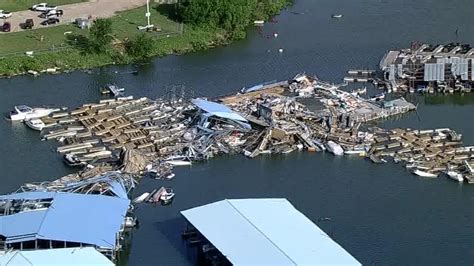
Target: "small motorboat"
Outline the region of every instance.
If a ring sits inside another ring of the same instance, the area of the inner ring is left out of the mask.
[[[166,175],[165,178],[169,180],[175,177],[175,174],[174,173],[170,173]]]
[[[340,145],[333,141],[328,141],[327,146],[327,150],[334,154],[334,155],[339,156],[345,155],[344,154],[344,150]]]
[[[135,203],[140,203],[144,201],[148,196],[149,198],[150,193],[148,192],[146,192],[141,195],[137,197],[132,201]]]
[[[438,174],[436,174],[424,171],[417,169],[412,172],[412,173],[419,176],[424,177],[434,178],[438,177]]]
[[[332,14],[331,17],[334,18],[341,18],[344,16],[341,14]]]
[[[72,154],[65,154],[63,157],[63,161],[69,166],[74,167],[78,166],[82,166],[86,165],[86,162],[81,161],[76,155]]]
[[[104,87],[100,88],[100,90],[101,94],[105,95],[107,94],[111,94],[115,97],[119,97],[124,95],[123,94],[125,90],[124,88],[121,88],[114,84],[106,84]]]
[[[175,194],[172,188],[165,188],[165,192],[163,192],[160,196],[160,201],[162,205],[166,205],[170,204],[175,196]]]
[[[385,93],[381,93],[376,95],[369,100],[373,101],[380,101],[384,99],[385,97]]]
[[[464,180],[463,176],[462,174],[455,171],[447,171],[446,174],[449,178],[459,182],[463,182]]]
[[[125,217],[124,222],[124,227],[127,228],[131,229],[132,228],[136,227],[138,225],[138,221],[136,217],[132,217],[129,216]]]
[[[47,108],[32,108],[26,105],[18,105],[20,106],[15,106],[13,111],[10,112],[10,120],[13,121],[22,121],[29,120],[31,119],[44,117],[56,111],[58,111],[61,109]]]
[[[45,123],[40,119],[38,118],[35,118],[27,120],[26,119],[25,123],[27,126],[34,130],[40,131],[45,127]]]
[[[141,197],[140,195],[140,200],[143,198],[142,202],[155,203],[159,203],[162,205],[166,205],[170,204],[173,200],[175,194],[172,188],[168,188],[162,187],[160,189],[156,189],[151,192],[145,197],[143,199],[144,193]],[[137,202],[138,198],[137,199],[134,200]]]
[[[360,88],[355,90],[351,92],[352,95],[357,96],[364,94],[366,94],[367,90],[367,89],[365,86],[364,88]]]

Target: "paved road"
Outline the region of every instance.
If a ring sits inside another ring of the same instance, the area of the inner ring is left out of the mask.
[[[59,25],[73,22],[77,18],[87,18],[89,15],[95,18],[99,17],[104,18],[113,16],[115,12],[131,9],[142,6],[146,4],[146,0],[93,0],[88,2],[74,4],[59,6],[58,9],[64,10],[64,15],[60,19],[60,24],[55,25]],[[40,22],[44,20],[37,16],[41,13],[28,10],[26,11],[22,11],[14,12],[10,18],[4,21],[10,22],[12,26],[12,32],[21,31],[20,23],[24,23],[26,19],[31,18],[34,20],[35,28],[41,28],[46,26],[40,26]],[[53,25],[47,26],[52,27]]]

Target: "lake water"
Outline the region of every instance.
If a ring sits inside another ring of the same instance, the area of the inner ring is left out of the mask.
[[[140,220],[140,228],[133,233],[130,253],[126,265],[185,265],[194,263],[180,236],[185,224],[178,211],[227,198],[268,197],[285,197],[363,264],[402,265],[472,265],[474,261],[474,186],[452,182],[443,177],[436,179],[424,179],[411,175],[401,165],[391,164],[377,165],[363,159],[350,157],[336,158],[329,154],[295,152],[286,156],[263,156],[253,160],[240,155],[218,158],[186,168],[176,168],[176,178],[168,182],[144,179],[135,192],[137,194],[162,185],[172,186],[177,194],[174,203],[168,207],[140,205],[135,212]],[[429,42],[434,44],[455,41],[457,28],[459,41],[474,44],[473,2],[469,0],[438,1],[378,0],[296,0],[294,5],[260,30],[251,27],[248,39],[226,46],[200,53],[156,59],[146,66],[114,66],[94,70],[90,73],[78,72],[51,76],[27,77],[0,80],[0,112],[6,113],[15,105],[23,103],[33,106],[52,104],[72,107],[99,100],[98,87],[107,82],[114,82],[125,87],[130,95],[154,97],[165,94],[173,85],[183,85],[194,90],[197,95],[214,96],[234,92],[240,88],[265,81],[286,79],[300,72],[314,73],[324,80],[339,83],[349,68],[375,68],[386,50],[407,47],[413,41]],[[12,192],[25,182],[51,180],[71,172],[54,152],[55,142],[41,142],[37,133],[20,124],[15,125],[3,120],[0,124],[1,147],[0,162],[0,193]],[[463,134],[465,143],[474,146],[474,127],[472,122],[474,95],[413,97],[419,104],[418,114],[412,113],[400,119],[381,122],[380,126],[391,128],[400,126],[422,128],[450,127]],[[330,19],[331,13],[343,13],[342,19]],[[320,217],[332,217],[331,221],[319,222]],[[129,74],[134,69],[140,70],[137,76]]]

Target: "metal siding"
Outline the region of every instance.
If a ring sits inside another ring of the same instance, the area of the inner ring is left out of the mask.
[[[213,115],[223,118],[245,122],[249,122],[239,114],[235,112],[225,105],[214,102],[209,101],[202,99],[193,99],[192,102],[195,105],[199,108]]]

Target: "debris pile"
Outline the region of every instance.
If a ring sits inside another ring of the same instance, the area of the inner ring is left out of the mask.
[[[191,165],[193,161],[209,159],[220,154],[242,153],[252,158],[262,154],[285,154],[297,150],[320,151],[327,150],[337,155],[352,154],[369,157],[373,161],[378,163],[386,161],[386,154],[374,147],[380,146],[381,135],[390,135],[389,131],[378,129],[364,129],[367,122],[378,119],[382,119],[415,110],[416,106],[402,98],[391,100],[385,100],[383,95],[368,99],[359,96],[366,93],[366,88],[350,92],[342,90],[341,86],[327,83],[305,74],[299,74],[289,81],[266,83],[242,90],[237,94],[219,97],[212,100],[204,98],[170,100],[126,97],[100,101],[99,103],[87,104],[69,112],[55,112],[49,117],[41,118],[46,126],[43,132],[44,139],[57,139],[63,143],[56,150],[65,156],[72,156],[83,165],[99,165],[104,163],[129,174],[142,174],[144,170],[150,177],[168,179],[174,178],[173,167]],[[400,151],[395,160],[406,161],[404,156]],[[447,165],[437,162],[435,172]],[[430,151],[430,146],[420,150],[422,154]],[[414,149],[407,152],[412,157]]]

